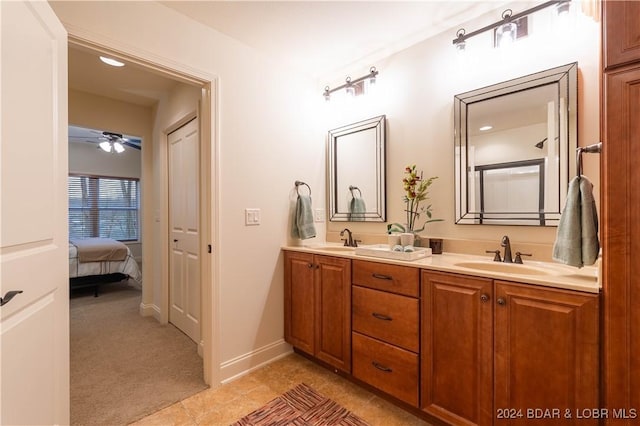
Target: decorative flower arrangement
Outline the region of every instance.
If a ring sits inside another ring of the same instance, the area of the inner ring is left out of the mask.
[[[403,198],[406,204],[405,213],[406,211],[406,224],[392,223],[387,226],[388,233],[399,232],[408,232],[417,233],[423,231],[428,223],[442,221],[442,219],[436,219],[432,218],[432,204],[421,206],[421,202],[428,200],[428,190],[437,176],[431,177],[425,180],[421,170],[418,175],[415,164],[405,167],[405,176],[402,181],[403,183],[403,188],[406,193]],[[422,213],[426,216],[422,226],[418,227]]]

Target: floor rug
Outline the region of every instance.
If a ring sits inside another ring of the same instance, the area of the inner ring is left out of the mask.
[[[231,426],[282,426],[286,425],[303,426],[327,426],[331,425],[358,426],[368,426],[368,424],[351,412],[330,399],[325,397],[307,385],[302,383],[236,422]]]

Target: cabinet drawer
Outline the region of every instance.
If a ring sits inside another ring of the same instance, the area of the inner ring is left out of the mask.
[[[353,330],[414,352],[419,352],[419,303],[418,299],[357,286],[352,286],[352,326]]]
[[[354,377],[414,406],[418,407],[418,355],[413,353],[354,332],[352,336],[353,359],[352,372]]]
[[[408,267],[360,260],[353,260],[352,267],[352,283],[358,285],[391,292],[415,297],[419,297],[419,268]]]

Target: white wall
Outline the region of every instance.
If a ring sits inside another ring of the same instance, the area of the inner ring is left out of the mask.
[[[113,177],[118,177],[135,178],[140,179],[141,175],[141,151],[130,147],[120,154],[112,153],[108,153],[101,149],[97,144],[73,141],[69,143],[69,173],[86,174]]]
[[[576,33],[563,37],[553,25],[552,7],[532,15],[533,33],[525,40],[517,42],[511,50],[492,49],[487,33],[468,39],[466,55],[459,55],[452,44],[457,30],[463,26],[469,32],[495,22],[495,12],[470,22],[460,22],[445,32],[372,64],[355,64],[318,82],[318,94],[327,83],[333,87],[339,85],[347,74],[355,78],[367,74],[368,66],[375,65],[379,71],[374,95],[355,98],[347,105],[331,101],[324,106],[323,125],[327,130],[356,121],[382,114],[387,114],[387,209],[389,222],[403,222],[402,179],[405,165],[414,164],[428,176],[438,176],[430,192],[434,216],[445,221],[428,224],[423,235],[445,238],[445,251],[469,251],[475,254],[483,254],[485,249],[497,249],[502,235],[508,234],[516,250],[532,250],[537,260],[550,260],[557,227],[455,225],[454,217],[453,128],[453,100],[455,95],[503,81],[577,61],[579,66],[578,85],[578,128],[579,146],[588,145],[599,141],[599,25],[589,18],[579,16],[563,31]],[[379,241],[386,229],[386,224],[348,223],[348,227],[366,242]],[[599,155],[585,155],[585,173],[595,185],[596,200],[599,189]],[[338,233],[346,223],[328,223],[328,240],[339,241]],[[532,3],[516,2],[509,6],[516,13],[530,7]]]

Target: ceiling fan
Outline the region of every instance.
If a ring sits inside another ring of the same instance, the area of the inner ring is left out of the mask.
[[[106,152],[110,152],[121,153],[125,151],[125,147],[124,146],[128,140],[121,134],[106,131],[102,131],[102,136],[98,137],[99,143],[99,147]]]

